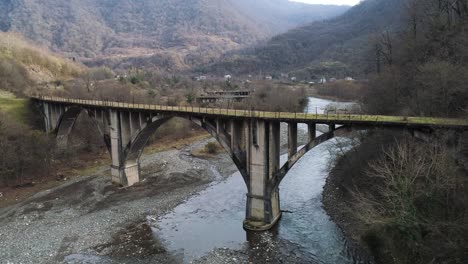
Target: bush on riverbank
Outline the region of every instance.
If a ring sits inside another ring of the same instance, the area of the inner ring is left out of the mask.
[[[210,142],[205,145],[205,152],[209,154],[216,154],[218,150],[218,144],[217,144],[214,142]]]
[[[452,151],[443,144],[423,143],[393,135],[387,131],[383,133],[374,133],[362,139],[362,144],[340,158],[330,177],[329,182],[338,193],[334,195],[340,200],[336,203],[332,203],[325,197],[324,202],[327,207],[337,207],[330,210],[332,215],[351,237],[357,239],[368,248],[376,258],[377,263],[466,263],[468,259],[465,248],[468,243],[468,224],[466,216],[468,209],[466,179],[466,172],[462,172],[454,160]]]
[[[50,170],[53,157],[53,152],[50,150],[54,148],[54,140],[41,132],[32,130],[14,120],[0,111],[0,148],[3,152],[0,156],[0,185],[21,185],[29,180],[36,179],[48,174]]]

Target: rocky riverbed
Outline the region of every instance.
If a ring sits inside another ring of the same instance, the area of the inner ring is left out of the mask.
[[[145,156],[142,161],[142,169],[145,180],[141,183],[129,188],[122,188],[112,185],[109,168],[103,168],[92,175],[87,175],[66,183],[59,187],[41,192],[21,203],[0,210],[0,263],[177,263],[158,241],[153,238],[146,223],[148,215],[158,216],[164,214],[191,196],[204,189],[210,182],[232,174],[236,169],[227,154],[218,155],[209,161],[196,158],[191,155],[191,150],[202,147],[208,142],[206,140],[186,146],[181,150],[172,150]]]

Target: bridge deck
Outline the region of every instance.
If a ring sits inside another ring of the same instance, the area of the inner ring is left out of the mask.
[[[345,114],[336,113],[334,114],[320,114],[302,113],[255,111],[214,108],[167,106],[161,105],[141,104],[118,102],[91,100],[76,99],[42,96],[40,97],[31,97],[34,99],[49,102],[61,103],[97,107],[104,107],[120,109],[125,109],[137,111],[143,110],[148,111],[154,111],[172,113],[188,113],[196,115],[209,116],[224,116],[228,118],[251,118],[271,120],[277,120],[282,122],[313,123],[327,123],[359,125],[370,126],[393,126],[424,127],[447,128],[464,130],[468,130],[468,120],[462,119],[443,118],[421,117],[388,116],[376,115],[367,115]]]

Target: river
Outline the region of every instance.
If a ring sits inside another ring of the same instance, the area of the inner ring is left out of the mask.
[[[294,255],[297,263],[359,263],[360,258],[354,250],[348,246],[342,233],[332,221],[322,207],[321,197],[328,173],[330,159],[333,158],[334,139],[315,148],[305,155],[291,170],[280,185],[280,194],[281,208],[285,213],[276,228],[260,235],[250,234],[243,230],[242,225],[245,215],[246,187],[239,172],[235,173],[226,179],[214,182],[207,189],[192,197],[169,213],[159,218],[148,217],[155,236],[164,243],[168,250],[177,255],[186,263],[206,255],[216,249],[222,249],[245,253],[250,263],[264,263],[269,258],[273,263],[280,258],[287,260],[290,255]],[[315,98],[309,98],[307,113],[322,112],[332,101]],[[254,251],[272,252],[264,254],[250,254]],[[287,156],[283,155],[280,162],[285,163]],[[307,130],[305,125],[300,125],[298,129]],[[345,107],[350,103],[343,103]]]

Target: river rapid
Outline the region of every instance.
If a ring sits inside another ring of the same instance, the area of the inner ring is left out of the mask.
[[[220,178],[203,191],[193,196],[166,215],[159,217],[148,216],[148,221],[156,238],[164,243],[166,248],[184,262],[189,263],[200,258],[209,263],[216,263],[211,256],[229,255],[232,262],[263,263],[328,263],[332,264],[364,263],[356,250],[349,247],[341,231],[331,220],[323,208],[321,200],[323,190],[329,171],[330,160],[334,158],[334,151],[337,147],[335,139],[318,146],[305,155],[291,170],[280,185],[280,198],[281,208],[284,212],[282,218],[273,230],[259,234],[244,231],[242,225],[245,215],[246,194],[247,190],[240,173],[236,172],[226,179]],[[332,101],[309,97],[309,103],[306,109],[308,113],[322,113]],[[350,107],[351,103],[337,103],[341,107]],[[307,125],[299,125],[300,130],[306,131]],[[286,161],[287,155],[282,155],[281,164]],[[333,107],[338,105],[334,102]]]

